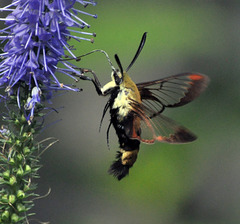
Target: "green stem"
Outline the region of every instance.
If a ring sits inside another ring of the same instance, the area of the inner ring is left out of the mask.
[[[4,119],[6,126],[2,126],[2,130],[6,127],[7,132],[0,134],[0,147],[1,145],[0,159],[0,223],[22,223],[27,222],[27,216],[34,215],[28,212],[34,205],[34,204],[32,199],[37,196],[34,192],[37,186],[32,180],[39,177],[37,173],[40,167],[39,162],[39,149],[41,149],[41,145],[35,143],[36,130],[40,130],[41,124],[34,120],[29,126],[22,112],[21,111],[15,112],[11,111],[9,117]]]

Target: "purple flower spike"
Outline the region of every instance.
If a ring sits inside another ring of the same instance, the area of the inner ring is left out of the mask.
[[[11,4],[0,9],[0,11],[12,11],[4,20],[7,27],[1,30],[0,40],[6,44],[1,55],[2,60],[0,64],[0,88],[4,88],[7,95],[16,95],[18,100],[18,104],[20,108],[21,91],[19,89],[24,87],[28,91],[29,101],[24,105],[25,110],[31,111],[27,119],[31,121],[36,103],[41,103],[42,98],[50,100],[50,96],[52,96],[52,91],[61,90],[66,90],[79,91],[79,89],[73,88],[69,85],[64,84],[59,81],[56,72],[58,71],[69,76],[75,80],[71,73],[79,74],[80,72],[73,69],[70,63],[66,61],[62,64],[67,67],[59,69],[57,66],[62,57],[69,55],[74,58],[76,58],[67,42],[70,38],[78,40],[86,40],[92,43],[93,39],[84,37],[86,35],[94,36],[96,34],[74,30],[78,28],[82,29],[91,26],[76,15],[78,14],[88,15],[93,18],[97,18],[97,16],[73,8],[74,3],[80,3],[84,8],[88,5],[95,5],[96,3],[92,1],[70,0],[14,0]],[[84,35],[83,38],[70,33],[74,32],[77,34]],[[7,97],[0,94],[0,98],[4,99]],[[74,27],[74,29],[68,29],[68,27]]]

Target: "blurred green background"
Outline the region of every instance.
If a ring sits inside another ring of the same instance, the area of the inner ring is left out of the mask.
[[[53,223],[113,224],[211,224],[240,223],[240,146],[239,140],[240,112],[240,2],[225,0],[168,1],[150,0],[123,0],[113,1],[99,1],[96,7],[89,6],[84,10],[98,15],[98,20],[85,16],[80,17],[92,25],[88,31],[97,33],[94,44],[87,42],[73,43],[77,49],[75,55],[80,55],[95,49],[106,50],[114,62],[114,53],[118,53],[124,68],[127,67],[136,51],[142,35],[146,30],[148,34],[147,41],[139,58],[129,72],[135,82],[149,81],[184,72],[193,71],[208,75],[211,80],[209,87],[200,97],[190,104],[180,108],[165,110],[164,114],[178,121],[198,135],[198,140],[190,144],[182,145],[173,145],[158,143],[151,145],[142,144],[138,159],[128,177],[119,182],[106,173],[115,155],[119,145],[113,128],[110,133],[110,152],[107,148],[106,135],[109,115],[105,118],[101,133],[98,132],[101,117],[107,98],[99,97],[91,83],[82,81],[76,84],[85,91],[78,93],[69,93],[53,98],[53,107],[65,107],[56,114],[52,113],[47,120],[48,124],[54,120],[63,119],[56,124],[47,127],[38,139],[42,139],[52,136],[61,140],[43,154],[42,160],[43,166],[40,172],[38,193],[44,196],[51,187],[51,193],[48,197],[35,201],[36,219]],[[94,69],[103,85],[109,81],[111,69],[104,55],[97,53],[86,57],[76,64],[81,67]]]

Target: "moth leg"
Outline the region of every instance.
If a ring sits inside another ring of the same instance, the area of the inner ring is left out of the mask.
[[[98,95],[105,96],[111,93],[111,92],[116,86],[116,84],[114,80],[113,80],[106,84],[102,87],[99,80],[93,70],[89,69],[81,69],[81,71],[83,74],[88,72],[92,73],[92,74],[94,78],[92,78],[82,75],[80,77],[81,79],[86,80],[92,81],[95,87],[98,94]]]
[[[93,81],[91,82],[93,83],[98,94],[99,95],[105,95],[102,92],[102,88],[101,84],[94,71],[90,69],[81,69],[82,75],[78,77],[83,80]],[[92,74],[94,78],[89,77],[84,75],[86,73],[90,73]]]

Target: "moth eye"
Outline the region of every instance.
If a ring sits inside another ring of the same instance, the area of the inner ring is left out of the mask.
[[[122,83],[122,76],[120,72],[117,73],[116,70],[113,75],[114,77],[115,82],[118,86],[119,85]]]

